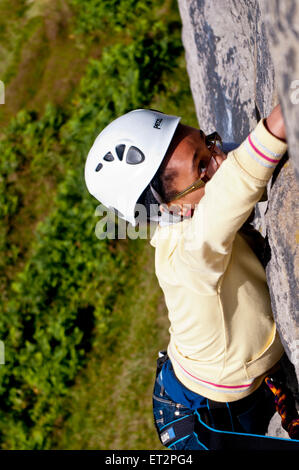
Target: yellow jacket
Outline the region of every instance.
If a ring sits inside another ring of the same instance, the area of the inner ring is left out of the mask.
[[[239,230],[248,218],[263,192],[277,164],[287,149],[287,144],[276,138],[268,132],[262,119],[255,129],[237,149],[229,153],[226,159],[205,187],[205,194],[197,206],[192,217],[181,222],[157,228],[151,241],[155,249],[155,262],[157,278],[164,293],[170,321],[170,340],[168,351],[177,378],[192,391],[217,401],[234,401],[249,395],[259,386],[268,370],[276,364],[283,354],[283,350],[272,315],[270,298],[263,266]]]

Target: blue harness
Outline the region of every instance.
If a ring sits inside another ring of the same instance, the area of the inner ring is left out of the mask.
[[[237,423],[233,414],[234,410],[242,411],[242,407],[250,408],[250,403],[255,401],[255,392],[248,397],[233,403],[222,403],[213,401],[195,393],[188,389],[176,378],[171,363],[165,351],[157,362],[156,381],[168,394],[173,402],[184,406],[190,410],[189,414],[161,425],[155,421],[156,428],[161,442],[164,446],[171,448],[177,441],[182,441],[187,437],[193,435],[197,435],[197,440],[202,449],[213,450],[299,450],[299,440],[292,439],[285,439],[250,433],[240,431],[240,423]],[[153,398],[158,399],[154,394]]]

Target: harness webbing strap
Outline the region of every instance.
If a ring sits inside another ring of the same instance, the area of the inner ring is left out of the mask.
[[[198,439],[203,446],[209,450],[286,450],[299,450],[299,441],[295,440],[284,439],[266,436],[242,433],[237,433],[219,430],[212,428],[204,423],[201,418],[200,413],[195,412],[195,414],[189,415],[166,425],[158,431],[162,445],[169,447],[177,441],[196,432]]]
[[[283,439],[275,437],[227,431],[213,428],[208,425],[204,422],[206,410],[204,408],[198,410],[191,414],[180,418],[166,425],[159,429],[155,421],[155,423],[161,442],[164,446],[169,447],[179,440],[190,435],[194,432],[196,433],[199,441],[206,449],[211,450],[279,450],[299,450],[299,440],[291,439]],[[157,377],[164,363],[168,358],[166,352],[162,352],[157,362]]]
[[[273,437],[258,435],[225,431],[214,429],[204,423],[201,418],[200,413],[196,412],[198,418],[195,422],[195,431],[198,435],[200,441],[210,450],[287,450],[299,450],[299,441],[295,440],[283,439]]]

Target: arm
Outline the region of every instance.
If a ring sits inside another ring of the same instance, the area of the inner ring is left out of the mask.
[[[285,140],[285,129],[281,112],[280,106],[276,106],[267,119],[262,119],[242,144],[235,150],[230,152],[210,181],[205,185],[205,194],[198,205],[191,220],[186,226],[183,237],[177,251],[178,260],[188,264],[191,268],[201,273],[201,277],[208,283],[215,286],[228,264],[235,235],[249,216],[254,206],[260,199],[266,186],[272,175],[275,168],[286,151],[287,147]]]

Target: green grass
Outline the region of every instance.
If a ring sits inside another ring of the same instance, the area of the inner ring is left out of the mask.
[[[49,102],[58,105],[66,106],[78,84],[83,74],[89,57],[98,56],[100,47],[93,45],[87,46],[84,39],[77,37],[73,34],[75,18],[66,0],[36,0],[30,4],[21,0],[12,0],[15,9],[11,8],[11,2],[7,0],[0,0],[0,79],[5,83],[5,106],[0,106],[0,126],[5,126],[14,115],[21,109],[33,109],[38,112],[42,113]],[[27,7],[22,9],[23,2]]]
[[[154,253],[147,240],[126,241],[104,244],[95,238],[93,228],[96,224],[93,213],[97,203],[83,191],[82,171],[87,150],[101,127],[118,114],[140,104],[182,116],[182,121],[190,125],[197,125],[183,54],[179,50],[179,30],[176,3],[170,0],[163,3],[153,2],[161,12],[161,18],[156,22],[147,4],[144,17],[135,24],[125,7],[128,0],[120,2],[116,25],[112,20],[110,32],[99,30],[88,7],[80,13],[81,1],[39,0],[22,16],[23,0],[13,0],[14,5],[19,6],[20,17],[13,16],[16,26],[9,41],[11,53],[2,69],[7,79],[7,104],[1,109],[0,124],[6,123],[19,109],[34,110],[33,114],[20,113],[2,149],[8,160],[8,178],[3,181],[3,206],[9,211],[4,230],[9,249],[3,263],[6,268],[6,283],[2,283],[2,327],[7,330],[7,374],[1,384],[9,414],[2,406],[0,433],[5,436],[1,448],[106,449],[161,449],[153,423],[151,398],[158,350],[166,348],[168,340],[168,321],[163,296],[154,273]],[[75,24],[78,17],[89,25],[86,32],[75,33]],[[93,7],[101,6],[103,14],[109,2],[92,0]],[[168,60],[180,54],[177,66],[173,71]],[[0,0],[0,12],[8,11],[10,2]],[[9,29],[0,20],[0,49],[1,45],[1,23],[3,36]],[[71,10],[71,4],[76,4],[79,9],[77,18]],[[78,347],[83,348],[84,362],[77,354]],[[124,28],[129,16],[131,28]],[[81,345],[79,337],[82,332],[84,337]],[[96,323],[87,325],[89,318]],[[45,107],[50,101],[54,107]]]
[[[166,347],[168,340],[168,319],[163,297],[154,273],[153,249],[147,241],[138,240],[131,243],[131,250],[137,245],[135,262],[128,272],[128,282],[125,295],[119,296],[112,312],[114,319],[117,325],[109,344],[95,344],[88,359],[88,365],[79,375],[64,404],[66,415],[58,420],[52,449],[92,449],[105,450],[120,449],[125,450],[162,449],[155,430],[152,414],[152,392],[154,381],[156,360],[158,351]]]
[[[23,30],[27,23],[27,19],[25,13],[27,8],[25,1],[15,0],[1,0],[0,3],[0,76],[2,80],[4,79],[6,70],[11,62],[15,51],[19,49],[20,39],[24,34]]]

